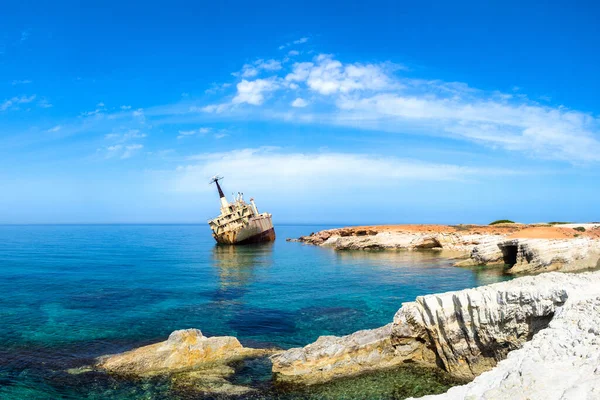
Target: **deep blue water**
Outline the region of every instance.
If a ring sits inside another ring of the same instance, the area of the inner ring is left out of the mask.
[[[389,323],[402,302],[411,301],[418,295],[467,288],[507,279],[491,270],[452,268],[452,261],[441,258],[434,253],[400,252],[342,252],[285,241],[289,237],[295,237],[326,228],[317,226],[276,226],[278,239],[272,244],[237,247],[220,247],[215,245],[207,227],[202,225],[98,225],[58,226],[0,226],[0,398],[139,398],[169,398],[168,384],[161,382],[123,382],[111,380],[96,373],[73,376],[63,371],[88,364],[95,357],[166,339],[173,330],[193,327],[201,329],[205,335],[234,335],[245,345],[288,347],[305,345],[326,334],[340,335]]]

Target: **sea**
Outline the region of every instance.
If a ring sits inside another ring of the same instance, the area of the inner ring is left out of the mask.
[[[344,335],[359,330],[379,327],[389,323],[403,302],[413,301],[416,296],[469,288],[509,279],[496,269],[452,267],[453,262],[435,252],[383,251],[337,251],[285,240],[332,227],[304,225],[276,225],[277,240],[273,243],[233,247],[216,245],[206,225],[0,225],[0,399],[186,399],[190,398],[315,399],[395,399],[443,391],[456,383],[442,373],[407,367],[308,387],[280,384],[272,379],[268,359],[236,363],[231,383],[252,388],[252,392],[237,396],[178,387],[165,377],[137,379],[112,376],[86,368],[98,357],[165,340],[173,330],[198,327],[206,336],[235,336],[246,346],[288,349],[309,344],[322,335]]]

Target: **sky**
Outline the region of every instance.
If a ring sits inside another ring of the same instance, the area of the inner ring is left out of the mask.
[[[521,222],[599,221],[600,177],[600,6],[595,2],[463,1],[454,2],[350,1],[86,2],[72,1],[38,2],[3,0],[0,15],[0,223],[203,223],[219,213],[218,193],[208,180],[218,173],[227,196],[242,191],[246,198],[254,197],[260,211],[272,212],[275,224],[485,223],[506,218]]]

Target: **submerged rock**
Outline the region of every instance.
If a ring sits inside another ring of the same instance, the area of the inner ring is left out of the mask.
[[[314,343],[302,348],[291,349],[271,357],[274,371],[280,379],[287,379],[310,383],[320,382],[337,377],[350,375],[409,362],[432,367],[439,366],[457,378],[470,379],[492,368],[511,351],[520,348],[538,332],[547,327],[555,314],[567,304],[587,296],[600,296],[600,272],[580,274],[549,273],[533,277],[524,277],[510,281],[472,289],[418,297],[415,302],[405,303],[395,316],[392,324],[373,330],[360,331],[344,337],[322,337]]]
[[[199,329],[187,329],[173,332],[166,341],[138,348],[133,350],[118,354],[101,357],[97,363],[97,367],[109,372],[128,375],[152,375],[184,371],[204,367],[209,367],[248,357],[255,357],[272,353],[270,350],[245,348],[240,343],[237,338],[228,336],[218,337],[205,337]]]

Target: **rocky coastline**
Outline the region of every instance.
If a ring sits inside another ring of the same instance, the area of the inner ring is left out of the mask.
[[[446,251],[463,254],[456,266],[509,264],[508,273],[545,272],[476,288],[422,296],[403,304],[389,324],[376,329],[362,330],[346,336],[322,336],[306,346],[284,350],[246,348],[234,337],[206,337],[198,329],[187,329],[173,332],[166,341],[98,359],[92,369],[128,377],[169,376],[175,386],[213,394],[243,396],[255,390],[251,387],[232,383],[233,363],[242,360],[259,358],[271,364],[273,382],[309,386],[410,365],[444,373],[464,385],[453,387],[444,394],[424,397],[428,399],[532,398],[555,399],[597,398],[600,394],[600,272],[569,272],[599,267],[600,229],[593,225],[584,236],[569,227],[548,229],[544,226],[478,227],[463,228],[449,227],[399,229],[351,228],[323,231],[299,239],[303,242],[343,250],[388,249]],[[507,254],[515,258],[514,263],[507,263]]]
[[[254,390],[248,387],[233,385],[226,379],[234,372],[227,363],[244,358],[270,356],[273,374],[276,380],[310,385],[404,365],[442,369],[453,377],[471,383],[451,389],[439,399],[490,398],[587,398],[577,395],[600,392],[600,271],[579,273],[551,272],[471,289],[416,297],[415,301],[403,304],[389,324],[377,329],[359,331],[347,336],[324,336],[304,347],[281,351],[244,348],[235,337],[205,337],[199,330],[191,329],[173,332],[167,341],[99,359],[95,368],[111,373],[139,376],[171,373],[179,384],[191,385],[211,393],[242,394]],[[554,387],[573,395],[558,397],[553,394]]]
[[[535,273],[553,271],[576,271],[596,268],[600,268],[600,224],[553,225],[541,224],[530,225],[514,224],[501,224],[492,226],[468,225],[449,226],[439,225],[414,225],[351,227],[326,230],[292,240],[314,245],[328,247],[341,251],[348,250],[407,250],[411,251],[428,250],[446,252],[447,256],[457,259],[455,266],[475,266],[479,265],[506,266],[506,274]]]

